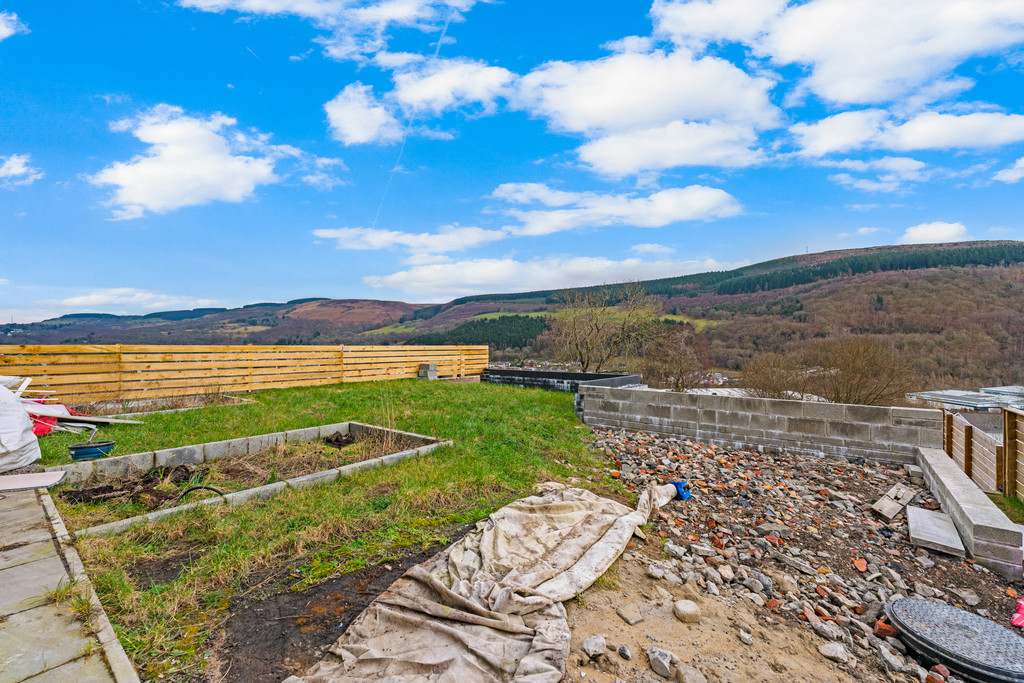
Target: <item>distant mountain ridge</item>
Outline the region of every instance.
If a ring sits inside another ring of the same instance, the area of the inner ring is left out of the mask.
[[[795,348],[809,340],[837,334],[881,334],[916,356],[929,385],[953,387],[1024,383],[1024,255],[1024,241],[989,241],[925,245],[903,245],[844,250],[792,256],[722,271],[644,281],[646,290],[660,299],[668,321],[692,325],[706,345],[709,358],[717,368],[737,369],[759,352]],[[37,323],[0,325],[0,343],[279,344],[487,343],[497,348],[530,346],[524,353],[536,354],[536,338],[549,325],[545,319],[555,310],[560,289],[529,292],[473,295],[434,305],[360,299],[301,298],[282,303],[260,302],[233,309],[204,308],[126,316],[80,312]]]

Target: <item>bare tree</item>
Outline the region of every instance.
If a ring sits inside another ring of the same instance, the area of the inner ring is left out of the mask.
[[[774,352],[769,352],[757,356],[744,367],[742,378],[743,385],[751,395],[761,398],[793,398],[794,394],[806,394],[807,384],[807,374],[798,357]]]
[[[814,392],[832,402],[872,405],[889,405],[902,402],[906,393],[915,387],[917,379],[911,359],[880,340],[866,336],[845,336],[816,342],[807,347],[803,355],[805,365],[812,370],[811,379]]]
[[[681,391],[699,384],[703,378],[706,361],[698,351],[692,329],[688,326],[670,325],[663,325],[659,332],[645,348],[641,368],[645,381],[656,386],[669,386],[675,391]]]
[[[902,402],[906,393],[915,387],[918,380],[911,359],[880,340],[867,336],[845,336],[813,342],[800,352],[788,355],[768,352],[757,357],[744,369],[743,382],[753,395],[768,398],[788,398],[794,394],[813,393],[832,402],[871,405],[890,405]]]
[[[547,336],[554,355],[562,360],[579,363],[583,371],[601,371],[615,358],[627,360],[635,356],[647,343],[656,329],[655,317],[660,311],[660,307],[638,283],[627,283],[619,286],[568,290],[558,295],[558,307],[551,321],[551,329]]]

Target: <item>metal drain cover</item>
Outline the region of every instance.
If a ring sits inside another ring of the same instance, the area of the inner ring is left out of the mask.
[[[969,681],[981,683],[1010,682],[1024,683],[1024,638],[1012,631],[977,615],[941,602],[914,598],[903,598],[885,604],[885,611],[893,625],[898,629],[901,639],[927,661],[943,663],[954,673]]]

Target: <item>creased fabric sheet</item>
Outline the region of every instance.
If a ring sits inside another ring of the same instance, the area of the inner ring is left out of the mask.
[[[651,512],[677,495],[673,485],[649,488],[640,498],[636,510],[581,489],[548,482],[538,494],[514,502],[496,511],[458,542],[427,561],[410,569],[361,613],[323,659],[303,675],[287,678],[286,683],[321,683],[347,681],[465,683],[482,682],[554,683],[562,679],[569,653],[570,635],[562,602],[585,590],[618,559],[637,526],[647,521]]]

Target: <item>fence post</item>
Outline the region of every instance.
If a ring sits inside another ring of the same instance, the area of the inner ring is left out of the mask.
[[[114,346],[115,354],[116,352],[117,382],[117,397],[115,400],[120,401],[124,401],[124,374],[123,351],[123,344],[118,344]]]
[[[344,376],[345,372],[344,368],[345,366],[345,346],[340,344],[339,349],[338,361],[339,367],[338,382],[342,384],[345,380]]]
[[[964,473],[970,478],[972,477],[973,461],[973,425],[969,424],[964,424]]]
[[[953,413],[944,410],[943,412],[944,450],[947,455],[952,458],[953,456]]]
[[[1005,467],[1003,495],[1017,497],[1017,464],[1018,450],[1017,446],[1018,414],[1008,409],[1003,409],[1004,423],[1003,435],[1004,443],[1003,450]]]

